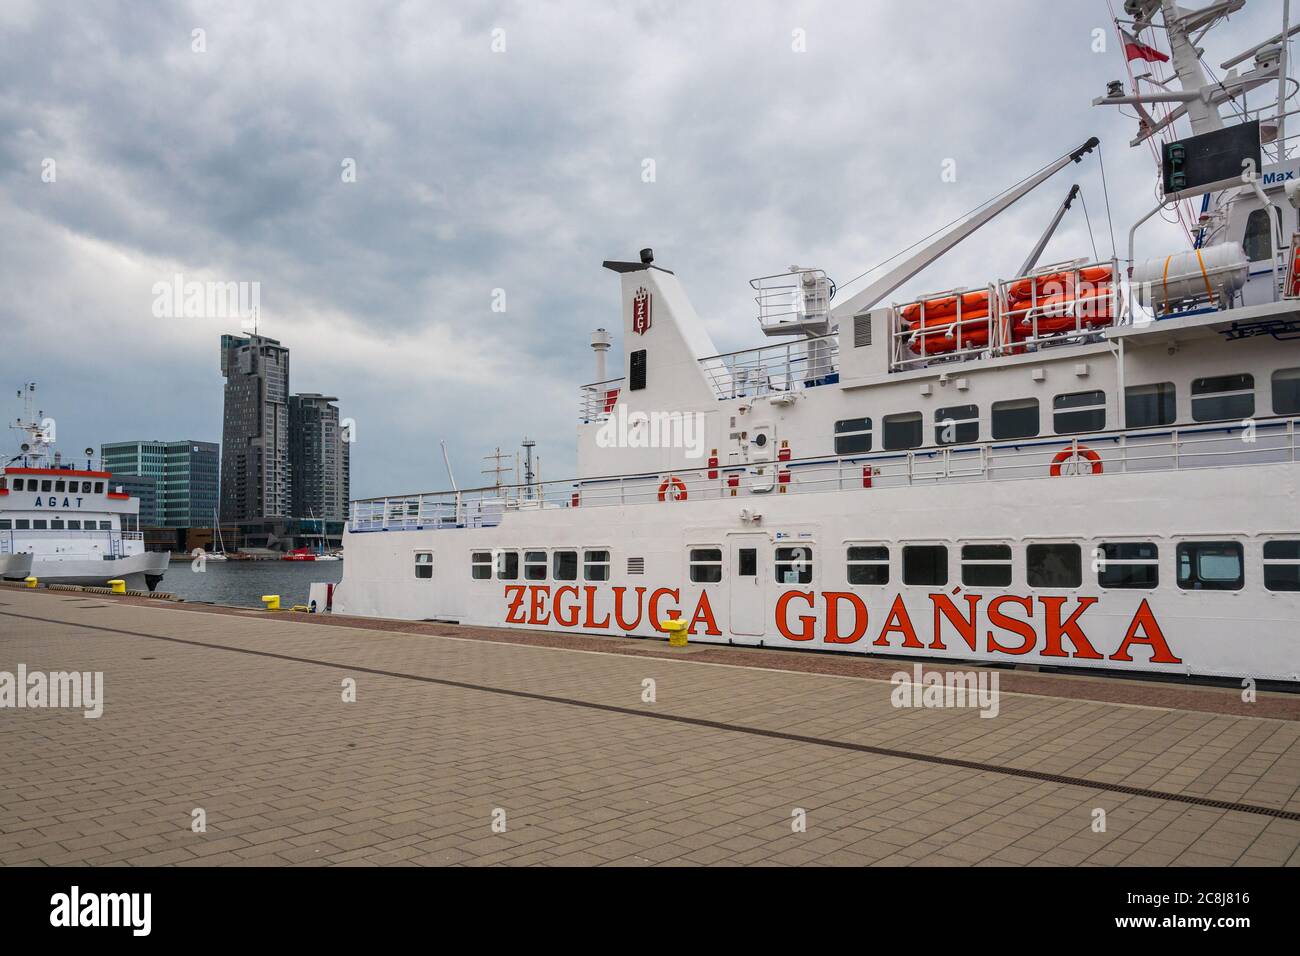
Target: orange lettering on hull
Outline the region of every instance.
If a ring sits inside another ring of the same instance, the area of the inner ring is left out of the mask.
[[[1132,661],[1127,649],[1134,644],[1145,644],[1151,648],[1150,663],[1178,664],[1183,662],[1173,655],[1169,648],[1159,625],[1145,598],[1143,599],[1132,620],[1118,650],[1111,656],[1110,660]],[[1142,638],[1136,637],[1140,628],[1142,632]]]
[[[884,626],[877,639],[873,642],[874,646],[889,647],[888,635],[895,632],[903,634],[904,638],[902,647],[921,649],[923,644],[917,639],[914,628],[901,595],[897,595],[890,610]]]
[[[661,607],[666,604],[681,605],[681,588],[655,588],[646,600],[647,587],[611,587],[613,610],[597,617],[600,587],[565,585],[553,589],[546,585],[505,585],[505,624],[549,626],[566,629],[609,630],[612,625],[630,634],[644,625],[662,631],[660,616],[682,619],[681,606]],[[858,644],[867,634],[870,616],[867,602],[855,592],[785,590],[775,601],[774,627],[787,641],[805,643],[819,639],[827,645]],[[964,610],[947,593],[928,594],[933,610],[933,629],[927,646],[918,636],[901,593],[896,594],[873,646],[948,651],[944,630],[952,629],[970,652],[979,653],[979,607],[987,594],[966,593]],[[1104,660],[1083,628],[1084,614],[1100,599],[1093,597],[1039,596],[1036,600],[1043,613],[1040,658]],[[982,651],[991,655],[1025,656],[1039,646],[1034,597],[1002,594],[989,600],[984,611],[988,625]],[[1148,663],[1176,665],[1183,662],[1172,652],[1152,609],[1144,598],[1134,614],[1119,647],[1108,659],[1132,663],[1131,649],[1137,645],[1149,648]],[[700,591],[689,620],[689,634],[723,637],[707,590]],[[629,589],[635,592],[635,616],[631,615]],[[891,644],[891,635],[901,635],[901,644]],[[1019,616],[1008,612],[1011,605],[1021,609]]]

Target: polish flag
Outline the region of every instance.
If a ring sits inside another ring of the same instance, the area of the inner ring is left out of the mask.
[[[1139,41],[1137,37],[1129,33],[1120,26],[1119,31],[1124,39],[1126,59],[1130,61],[1140,59],[1148,61],[1168,62],[1169,57],[1154,48]]]

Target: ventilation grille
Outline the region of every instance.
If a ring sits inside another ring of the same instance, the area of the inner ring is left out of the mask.
[[[632,352],[630,356],[629,391],[643,390],[646,386],[646,350],[642,349]]]
[[[854,348],[870,347],[872,344],[872,330],[870,313],[854,316]]]
[[[632,575],[643,575],[645,571],[645,561],[644,557],[629,557],[627,560],[627,574]]]

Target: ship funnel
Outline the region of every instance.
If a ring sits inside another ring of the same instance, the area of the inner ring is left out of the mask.
[[[599,328],[591,333],[591,347],[595,354],[595,383],[607,381],[607,354],[611,346],[611,335],[603,328]]]

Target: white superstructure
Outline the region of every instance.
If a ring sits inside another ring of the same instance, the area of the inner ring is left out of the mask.
[[[347,570],[332,599],[336,612],[486,625],[654,636],[671,617],[685,619],[693,641],[1017,663],[1300,681],[1300,478],[1296,430],[1300,415],[1300,279],[1293,261],[1298,212],[1287,188],[1300,164],[1287,154],[1283,120],[1273,117],[1272,157],[1241,180],[1208,188],[1192,251],[1135,252],[1140,222],[1113,259],[1035,265],[1047,237],[1037,241],[1020,277],[980,277],[968,287],[891,303],[894,291],[1029,191],[1092,151],[1093,139],[1040,170],[849,297],[839,294],[822,270],[801,266],[753,281],[761,330],[777,344],[719,355],[677,278],[644,250],[638,262],[606,262],[619,275],[625,376],[581,388],[576,480],[354,501],[346,536]],[[1191,41],[1241,0],[1200,13],[1155,0],[1129,0],[1130,34],[1166,29],[1177,77],[1151,95],[1113,90],[1101,101],[1128,103],[1145,117],[1139,141],[1164,129],[1145,103],[1181,103],[1197,134],[1227,127],[1200,84]],[[1227,75],[1213,88],[1252,89],[1286,76],[1280,55],[1265,43],[1251,72]]]

